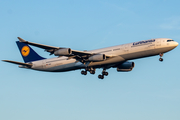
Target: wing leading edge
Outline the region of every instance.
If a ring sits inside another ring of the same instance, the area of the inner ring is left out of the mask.
[[[70,57],[67,59],[71,59],[73,58],[83,63],[85,63],[88,59],[90,57],[94,55],[100,54],[98,53],[93,53],[82,51],[72,50],[70,49],[72,53],[67,55],[62,55],[65,56]],[[69,48],[57,47],[51,46],[40,44],[27,41],[26,41],[23,39],[19,37],[18,36],[19,41],[39,48],[45,49],[45,51],[50,52],[50,55],[54,54],[54,52],[62,49],[67,49]],[[110,58],[110,56],[107,56],[107,58]]]
[[[50,52],[60,49],[66,49],[62,47],[57,47],[45,45],[31,42],[27,41],[26,41],[23,39],[19,37],[18,36],[19,41],[30,45],[44,49],[48,52]],[[72,50],[72,54],[77,55],[83,56],[84,55],[92,55],[92,53],[82,51]]]

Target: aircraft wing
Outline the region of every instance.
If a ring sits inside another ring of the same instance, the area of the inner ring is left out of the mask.
[[[45,45],[31,42],[27,41],[26,41],[23,39],[19,37],[18,36],[19,41],[30,45],[44,49],[46,50],[44,51],[50,52],[50,55],[54,54],[55,51],[62,49],[70,49],[72,53],[69,55],[59,55],[61,56],[65,56],[69,57],[69,59],[73,58],[81,62],[84,62],[85,61],[91,56],[99,54],[100,53],[92,53],[84,51],[71,50],[70,48],[57,47]],[[111,56],[105,56],[108,58]]]
[[[23,39],[19,37],[18,36],[19,41],[33,46],[41,48],[46,50],[51,49],[59,49],[60,47],[49,46],[47,45],[39,44],[27,41],[26,41]]]

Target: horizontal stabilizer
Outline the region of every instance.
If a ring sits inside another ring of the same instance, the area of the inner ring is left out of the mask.
[[[14,64],[26,66],[30,68],[31,66],[32,68],[32,64],[28,63],[17,62],[15,61],[6,60],[2,60],[2,61],[12,63]]]

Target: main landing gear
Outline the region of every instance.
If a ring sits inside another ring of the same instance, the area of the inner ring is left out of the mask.
[[[95,74],[95,70],[97,69],[91,68],[86,68],[86,69],[81,71],[82,76],[83,75],[87,75],[88,70],[89,71],[91,75],[92,74]],[[106,72],[106,69],[103,69],[102,74],[98,75],[99,80],[100,79],[104,79],[104,76],[108,76],[108,72]]]
[[[82,70],[81,73],[83,75],[87,75],[87,71]]]
[[[162,56],[163,58],[163,53],[158,54],[160,55],[159,61],[161,61],[162,63],[163,59]]]
[[[104,76],[108,76],[108,72],[106,72],[105,68],[102,72],[102,76],[101,74],[99,75],[98,76],[99,79],[104,79]]]
[[[82,76],[83,75],[87,75],[87,71],[91,72],[89,73],[91,74],[95,74],[95,69],[91,68],[86,68],[86,69],[81,71]]]

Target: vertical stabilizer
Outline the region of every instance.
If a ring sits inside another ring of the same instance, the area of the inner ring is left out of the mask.
[[[39,55],[28,45],[22,42],[16,41],[18,47],[22,56],[25,63],[34,61],[41,60],[46,59],[44,58]]]

